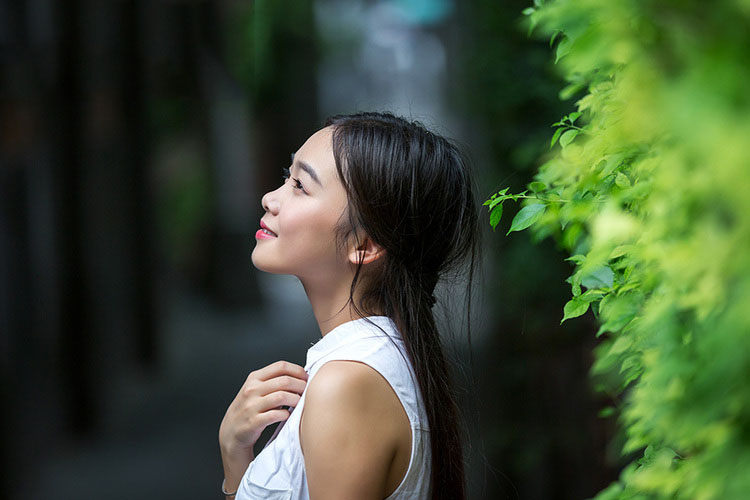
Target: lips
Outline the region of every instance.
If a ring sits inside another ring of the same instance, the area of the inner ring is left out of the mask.
[[[265,224],[263,220],[260,221],[261,231],[270,236],[277,237],[278,235],[274,232]]]

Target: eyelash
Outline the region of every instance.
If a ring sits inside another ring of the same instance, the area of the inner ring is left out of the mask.
[[[289,169],[288,167],[283,169],[283,177],[284,181],[285,181],[290,178],[294,181],[293,189],[298,189],[304,192],[304,187],[300,181],[300,180],[294,177],[291,177],[290,168]]]

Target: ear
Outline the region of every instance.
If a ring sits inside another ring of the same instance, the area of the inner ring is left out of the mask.
[[[383,248],[368,237],[366,237],[362,240],[361,240],[358,246],[352,245],[349,251],[348,255],[350,263],[357,265],[360,261],[363,264],[368,264],[373,262],[380,258],[385,252]]]

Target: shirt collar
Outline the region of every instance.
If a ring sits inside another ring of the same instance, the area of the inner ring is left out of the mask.
[[[392,320],[386,316],[369,316],[344,323],[334,328],[309,348],[307,352],[305,371],[309,372],[311,367],[319,360],[334,350],[341,346],[352,342],[358,339],[375,336],[383,336],[383,332],[378,327],[382,328],[388,335],[400,341],[400,336]]]

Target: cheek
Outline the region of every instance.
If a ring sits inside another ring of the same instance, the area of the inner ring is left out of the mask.
[[[317,259],[332,260],[340,260],[337,243],[338,239],[337,229],[339,222],[340,213],[335,213],[329,210],[321,210],[309,214],[309,217],[300,218],[290,222],[291,234],[295,242],[289,249],[296,253],[302,251],[308,253],[312,258],[314,254]]]
[[[306,221],[297,223],[294,231],[296,240],[301,243],[303,239],[309,249],[313,248],[328,251],[335,245],[336,234],[336,219],[328,217],[312,217]]]

